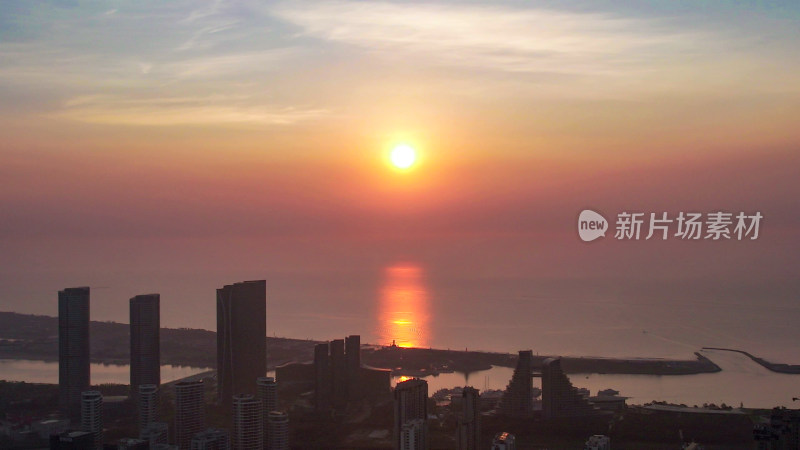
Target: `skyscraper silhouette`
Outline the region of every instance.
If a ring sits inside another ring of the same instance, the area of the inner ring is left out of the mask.
[[[79,420],[81,415],[81,393],[89,389],[90,381],[89,313],[90,303],[90,287],[79,287],[77,288],[68,288],[58,292],[59,330],[59,402],[62,411],[75,421]]]
[[[138,389],[137,401],[138,417],[138,421],[140,433],[150,424],[158,421],[159,393],[159,388],[153,384],[141,384]]]
[[[480,423],[479,394],[478,390],[472,387],[464,387],[462,394],[462,406],[461,413],[458,418],[456,436],[456,446],[458,450],[478,450],[480,447],[480,440],[481,436]]]
[[[263,419],[262,426],[263,437],[265,445],[265,449],[268,442],[268,434],[269,426],[268,424],[269,412],[277,410],[277,384],[274,377],[259,377],[257,380],[257,398],[261,401],[262,407],[262,415]]]
[[[277,383],[274,377],[259,377],[257,380],[257,396],[262,402],[262,409],[266,412],[277,410]]]
[[[394,391],[394,447],[399,450],[404,448],[403,443],[413,441],[416,449],[428,449],[427,405],[428,392],[428,386],[425,380],[414,378],[397,384]]]
[[[131,393],[135,396],[140,385],[145,384],[160,385],[160,295],[156,294],[137,295],[130,299],[130,375]]]
[[[328,343],[321,343],[314,346],[314,367],[315,383],[314,406],[316,412],[325,414],[329,412],[331,407],[331,372],[329,351],[329,347]]]
[[[522,418],[532,417],[533,411],[532,382],[533,371],[532,368],[532,350],[519,351],[518,362],[511,379],[501,399],[500,408],[501,413],[507,417]]]
[[[261,401],[252,395],[248,394],[238,394],[233,397],[233,431],[232,436],[233,448],[237,450],[263,450],[264,446],[263,435],[263,418]]]
[[[572,385],[567,376],[561,369],[561,358],[548,358],[543,362],[542,371],[542,397],[543,415],[545,419],[594,415],[599,413],[598,409]]]
[[[347,395],[346,391],[347,385],[346,378],[345,347],[345,343],[343,339],[330,340],[330,367],[331,375],[330,379],[332,402],[336,408],[341,408],[347,403]]]
[[[180,450],[189,450],[191,445],[191,440],[194,435],[202,431],[205,427],[204,385],[202,381],[183,381],[175,384],[175,443],[179,446]]]
[[[93,433],[94,447],[97,449],[102,449],[104,436],[103,429],[103,398],[100,392],[96,391],[84,391],[81,395],[81,425],[82,431]]]
[[[289,421],[288,416],[285,412],[277,411],[271,411],[268,416],[269,431],[267,449],[270,450],[289,450]]]
[[[346,375],[346,389],[348,400],[352,401],[360,398],[363,393],[361,383],[361,370],[360,347],[360,335],[351,335],[345,338],[345,353]]]
[[[243,393],[256,394],[255,380],[266,374],[266,280],[256,280],[227,285],[217,291],[217,377],[219,401],[229,406],[233,395]]]

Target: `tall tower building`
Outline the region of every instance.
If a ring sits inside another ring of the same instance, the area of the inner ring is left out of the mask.
[[[456,434],[456,446],[458,450],[477,450],[481,448],[480,443],[481,433],[480,424],[479,394],[478,390],[472,387],[464,387],[463,392],[462,410],[458,420]]]
[[[319,413],[325,413],[329,412],[331,405],[331,372],[329,352],[329,347],[327,343],[316,344],[314,351],[315,392],[314,401],[315,410]]]
[[[259,377],[257,380],[257,397],[262,401],[262,410],[266,413],[270,411],[277,410],[277,383],[274,377]]]
[[[277,410],[277,384],[274,377],[259,377],[257,380],[257,398],[261,401],[262,409],[262,415],[263,419],[262,424],[263,439],[265,444],[265,449],[268,442],[268,434],[269,426],[268,424],[269,412]]]
[[[347,396],[349,400],[357,400],[363,395],[361,381],[360,335],[352,335],[345,338],[345,353],[346,375],[346,386]]]
[[[269,450],[289,450],[289,421],[288,416],[285,412],[277,411],[271,411],[268,416],[268,420],[269,428],[267,448]]]
[[[136,296],[130,299],[130,376],[131,392],[136,393],[139,385],[145,384],[160,385],[160,339],[159,335],[160,325],[160,294],[148,294]]]
[[[89,311],[90,299],[90,287],[79,287],[77,288],[68,288],[58,292],[59,330],[59,403],[62,411],[75,421],[80,420],[81,412],[82,392],[88,390],[90,385]]]
[[[150,384],[140,384],[138,390],[137,402],[138,412],[138,420],[140,432],[146,428],[151,423],[158,421],[159,391],[158,385]]]
[[[425,422],[421,419],[414,419],[403,424],[400,433],[400,450],[417,450],[426,448],[424,428],[425,428]]]
[[[205,427],[204,385],[202,381],[183,381],[175,384],[175,443],[179,446],[180,450],[189,450],[191,445],[191,440],[194,434],[201,432]]]
[[[548,358],[543,362],[542,371],[542,404],[543,416],[547,419],[563,417],[570,417],[594,415],[599,413],[598,409],[582,394],[571,383],[561,368],[561,358]]]
[[[330,342],[331,390],[333,404],[338,408],[343,406],[347,402],[346,386],[345,344],[343,339],[337,339]]]
[[[83,391],[81,401],[81,425],[82,431],[89,432],[93,434],[94,448],[103,449],[103,398],[100,392],[96,391]]]
[[[422,444],[414,448],[424,450],[428,448],[427,404],[428,394],[428,386],[425,380],[414,378],[397,384],[394,391],[394,448],[398,450],[403,449],[403,443],[404,439],[408,442],[407,434],[413,431],[414,435],[414,441]],[[422,423],[413,424],[417,420]]]
[[[511,379],[501,399],[500,408],[500,412],[507,417],[520,418],[527,418],[532,416],[533,412],[532,379],[533,375],[532,364],[532,350],[519,351],[518,362]]]
[[[233,397],[233,434],[232,439],[234,448],[238,450],[263,450],[264,445],[263,436],[263,423],[262,406],[261,401],[252,395],[248,394],[238,394]]]
[[[266,374],[266,280],[256,280],[227,285],[217,291],[217,365],[218,393],[220,402],[229,405],[233,395],[239,393],[256,394],[254,380]]]

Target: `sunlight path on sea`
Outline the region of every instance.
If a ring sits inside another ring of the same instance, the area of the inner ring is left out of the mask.
[[[432,339],[429,326],[430,315],[429,292],[425,284],[423,268],[414,264],[407,263],[390,266],[384,269],[384,277],[380,292],[375,334],[380,340],[379,344],[386,345],[394,344],[400,347],[429,347]]]

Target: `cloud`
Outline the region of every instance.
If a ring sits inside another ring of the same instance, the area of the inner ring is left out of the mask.
[[[688,51],[697,43],[700,33],[668,30],[653,20],[623,17],[605,13],[577,13],[543,9],[523,9],[495,6],[453,6],[437,4],[319,2],[297,4],[293,2],[276,5],[271,11],[274,16],[301,28],[301,34],[372,50],[390,58],[424,57],[428,63],[443,64],[512,72],[550,72],[596,74],[620,74],[643,65],[655,49]]]
[[[289,125],[304,121],[316,119],[331,114],[327,109],[263,104],[252,102],[250,97],[243,95],[236,96],[220,95],[201,97],[171,97],[144,99],[134,99],[110,95],[87,95],[73,98],[64,103],[63,109],[52,115],[55,117],[90,123],[147,126],[200,125],[222,125],[236,123],[250,123],[272,125]]]

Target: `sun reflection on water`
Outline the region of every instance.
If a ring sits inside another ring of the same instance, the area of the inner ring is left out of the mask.
[[[383,345],[389,345],[393,343],[400,347],[429,347],[430,337],[428,325],[429,317],[428,292],[424,283],[422,267],[412,264],[398,264],[384,269],[384,279],[381,289],[378,321],[380,329],[376,331]]]

